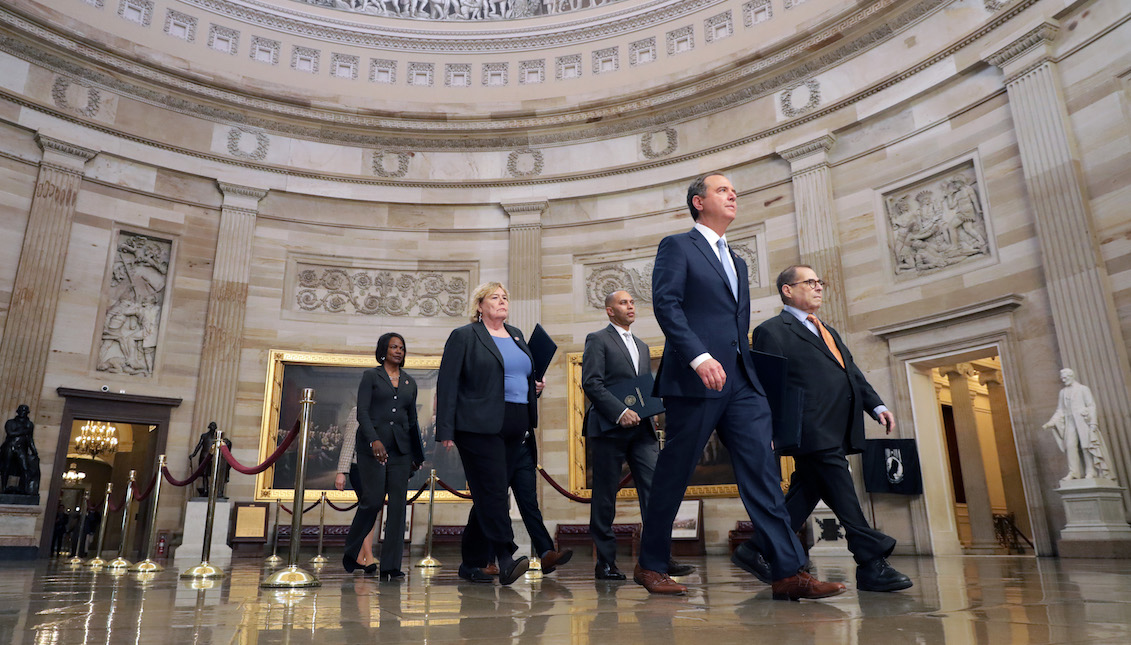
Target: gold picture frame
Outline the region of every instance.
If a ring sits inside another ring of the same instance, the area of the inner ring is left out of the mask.
[[[307,503],[317,500],[323,492],[335,503],[353,503],[357,498],[352,489],[337,491],[333,484],[346,420],[356,402],[357,388],[364,370],[378,366],[373,355],[359,355],[270,350],[265,385],[259,449],[259,463],[265,461],[294,424],[299,414],[299,396],[303,388],[311,387],[315,389],[308,450],[304,497]],[[418,418],[424,445],[425,465],[410,478],[408,496],[412,497],[427,478],[431,468],[436,467],[439,478],[464,493],[468,489],[456,449],[444,449],[434,441],[435,382],[440,363],[440,357],[408,355],[403,368],[416,380],[418,387]],[[294,468],[297,452],[293,446],[271,467],[256,476],[256,500],[280,500],[292,502],[294,495]],[[436,501],[461,501],[459,497],[437,487]],[[422,495],[419,501],[428,501]]]

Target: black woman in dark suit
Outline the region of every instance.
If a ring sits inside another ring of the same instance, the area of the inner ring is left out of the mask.
[[[437,424],[436,439],[449,449],[454,445],[459,449],[473,503],[462,538],[462,561],[459,568],[459,577],[475,582],[493,582],[484,571],[492,552],[498,559],[500,583],[510,584],[525,572],[530,564],[525,556],[514,558],[516,547],[508,509],[508,488],[526,449],[523,443],[537,424],[537,397],[544,383],[534,381],[532,356],[519,329],[505,324],[509,306],[507,291],[499,282],[489,282],[477,288],[470,301],[471,324],[455,329],[446,342],[437,381]]]
[[[408,481],[410,476],[424,461],[416,408],[417,388],[415,380],[402,370],[407,351],[403,337],[396,333],[386,333],[377,341],[376,356],[379,366],[365,371],[358,390],[356,448],[360,487],[358,491],[359,505],[346,539],[343,567],[349,572],[361,567],[357,559],[365,538],[372,528],[387,496],[389,501],[385,536],[380,555],[381,577],[391,579],[402,579],[405,575],[400,568],[402,555]],[[364,567],[367,573],[373,573],[373,565]]]

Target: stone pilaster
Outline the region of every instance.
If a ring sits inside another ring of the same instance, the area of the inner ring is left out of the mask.
[[[777,151],[791,166],[801,262],[812,266],[818,275],[828,283],[819,316],[843,334],[847,334],[847,315],[842,266],[828,159],[828,153],[835,142],[833,135],[824,135],[811,141]],[[771,269],[775,276],[780,268]]]
[[[223,199],[197,391],[193,417],[194,428],[202,431],[213,420],[224,433],[231,433],[234,424],[239,362],[247,300],[251,253],[259,202],[266,194],[266,190],[218,182]]]
[[[989,496],[984,460],[979,440],[973,401],[973,394],[968,381],[969,376],[976,374],[967,363],[938,369],[948,379],[955,427],[957,446],[961,461],[961,473],[973,543],[966,549],[971,553],[995,553],[998,549],[994,528],[992,507]]]
[[[507,203],[500,204],[510,218],[509,230],[508,289],[510,297],[510,308],[508,323],[520,328],[527,336],[541,317],[541,307],[542,247],[541,242],[542,218],[548,208],[547,201]]]
[[[1126,348],[1121,335],[1107,272],[1098,251],[1093,220],[1081,172],[1077,143],[1069,121],[1063,90],[1051,45],[1060,27],[1049,20],[986,58],[989,63],[1003,69],[1025,179],[1041,249],[1046,282],[1062,367],[1074,369],[1080,381],[1090,387],[1096,398],[1100,428],[1106,433],[1116,475],[1124,485],[1124,504],[1131,508],[1126,486],[1131,479],[1131,375]],[[1048,383],[1055,383],[1056,374],[1047,374]],[[1048,402],[1050,412],[1055,401]]]
[[[1021,484],[1022,476],[1013,430],[1003,375],[1000,370],[978,372],[979,382],[987,388],[990,409],[998,458],[998,465],[1004,485],[1004,494],[1008,510],[1014,514],[1017,526],[1029,538],[1033,538],[1024,488]]]
[[[58,301],[77,199],[81,186],[85,163],[96,155],[96,151],[38,134],[37,141],[43,152],[19,260],[3,337],[0,341],[0,363],[4,368],[0,373],[0,412],[7,418],[13,416],[18,405],[27,403],[34,417],[38,411]]]

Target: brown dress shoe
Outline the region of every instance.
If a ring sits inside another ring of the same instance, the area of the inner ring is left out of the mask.
[[[823,582],[801,569],[796,575],[786,578],[772,581],[772,593],[775,600],[819,599],[838,595],[846,591],[846,587],[843,583]]]
[[[499,568],[496,563],[492,562],[482,569],[483,572],[488,575],[495,576],[499,575]]]
[[[564,565],[569,562],[572,557],[573,553],[572,549],[565,549],[560,551],[549,550],[540,555],[541,570],[543,574],[549,574],[554,572],[557,567]]]
[[[657,594],[678,595],[684,595],[687,591],[687,587],[674,581],[665,573],[642,569],[638,563],[634,570],[634,582],[643,586],[651,593]]]

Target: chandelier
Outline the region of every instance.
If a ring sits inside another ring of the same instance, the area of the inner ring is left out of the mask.
[[[86,473],[77,471],[76,463],[71,463],[68,470],[63,473],[62,475],[65,485],[74,485],[81,484],[86,477]]]
[[[118,440],[116,427],[108,423],[88,421],[82,427],[79,436],[76,440],[76,452],[95,458],[99,456],[113,454],[117,449]]]

